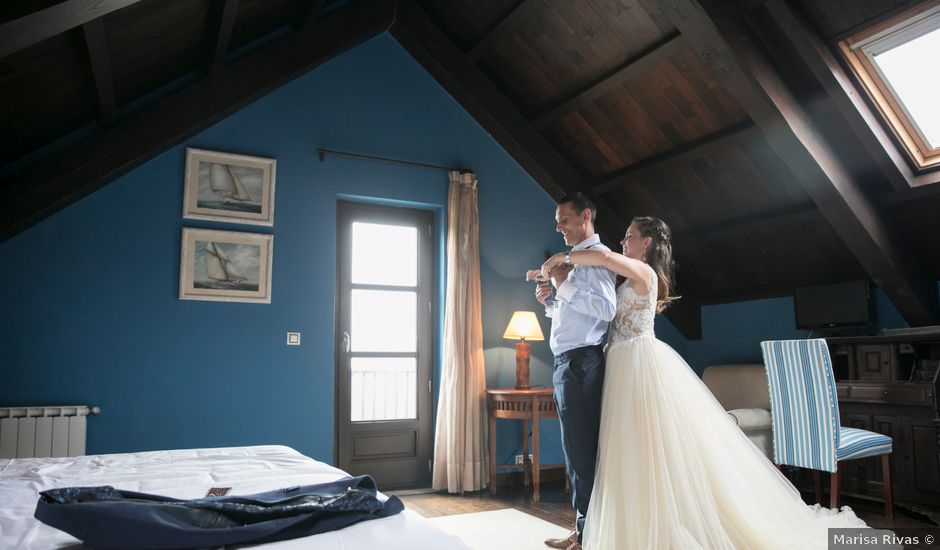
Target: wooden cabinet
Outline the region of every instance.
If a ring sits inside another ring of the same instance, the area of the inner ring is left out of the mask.
[[[910,446],[906,445],[905,431],[908,424],[907,418],[901,415],[895,415],[883,407],[873,407],[867,403],[857,403],[845,402],[840,399],[840,410],[841,424],[846,427],[859,428],[884,434],[892,437],[893,443],[892,464],[892,478],[894,485],[894,497],[896,501],[912,500],[907,497],[909,483],[904,480],[907,464],[914,458],[910,457]],[[869,495],[882,498],[882,466],[880,457],[871,457],[864,459],[852,460],[840,463],[839,467],[843,474],[843,488],[845,492]]]
[[[897,346],[892,344],[860,344],[855,347],[854,375],[850,378],[857,380],[874,380],[885,381],[898,380],[899,375],[897,364]]]
[[[909,450],[905,464],[907,479],[907,488],[912,500],[920,502],[937,504],[940,500],[940,468],[938,462],[937,448],[940,443],[940,419],[911,418],[909,423],[905,427],[905,439],[908,443]]]
[[[940,336],[930,336],[843,338],[828,339],[837,386],[841,424],[847,427],[856,427],[885,434],[893,438],[892,477],[895,501],[902,503],[936,506],[940,501],[940,410],[938,406],[938,387],[936,379],[909,381],[917,366],[928,365],[940,358]],[[883,482],[880,457],[842,462],[844,492],[881,497]]]

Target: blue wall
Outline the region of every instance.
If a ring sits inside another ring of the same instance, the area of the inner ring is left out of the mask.
[[[333,456],[333,358],[336,201],[339,196],[403,202],[435,211],[442,245],[446,222],[447,181],[444,172],[331,157],[321,165],[313,150],[322,146],[472,169],[478,173],[484,322],[488,385],[512,384],[514,343],[500,338],[513,309],[536,307],[531,286],[523,281],[525,269],[540,265],[545,250],[564,246],[554,229],[554,203],[464,110],[386,34],[344,54],[265,97],[180,145],[163,153],[89,197],[1,244],[0,327],[0,405],[86,403],[101,406],[103,413],[91,420],[87,450],[92,453],[267,443],[287,444],[329,463]],[[270,305],[177,300],[180,235],[184,225],[274,233],[273,299]],[[275,225],[273,229],[183,220],[181,214],[185,146],[277,158]],[[547,423],[542,434],[547,461],[562,461],[557,424]],[[500,457],[511,453],[517,443],[518,427],[501,422]],[[535,347],[535,381],[547,384],[548,344]],[[285,332],[301,331],[303,346],[286,347]]]
[[[759,344],[764,340],[805,338],[809,335],[808,331],[796,329],[792,297],[783,297],[706,306],[702,308],[702,319],[703,337],[700,341],[687,341],[685,358],[699,375],[709,365],[729,363],[762,362]],[[875,289],[874,296],[877,332],[884,328],[907,327],[906,323],[893,305],[880,289]],[[821,336],[818,332],[812,336]]]

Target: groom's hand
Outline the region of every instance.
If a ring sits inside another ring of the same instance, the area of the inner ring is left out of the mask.
[[[556,288],[566,281],[568,275],[574,266],[570,264],[559,264],[552,268],[549,274],[552,282]]]
[[[536,288],[535,294],[537,299],[543,306],[547,306],[551,298],[552,292],[551,286],[548,281],[538,281]]]
[[[527,270],[526,275],[526,281],[547,281],[548,279],[542,276],[542,273],[540,269],[535,269],[533,270]]]

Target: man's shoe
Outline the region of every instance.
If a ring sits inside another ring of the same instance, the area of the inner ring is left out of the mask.
[[[561,538],[551,538],[544,541],[545,545],[554,548],[562,550],[567,550],[571,549],[573,544],[577,544],[579,547],[573,550],[580,550],[580,545],[577,540],[578,536],[577,531],[572,531],[568,536]]]
[[[582,550],[582,546],[580,542],[575,541],[565,550]]]

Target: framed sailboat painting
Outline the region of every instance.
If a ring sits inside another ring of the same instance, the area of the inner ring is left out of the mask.
[[[273,242],[273,235],[267,234],[188,228],[183,228],[181,248],[180,288],[179,298],[185,300],[200,300],[266,303],[271,303],[271,277]]]
[[[274,213],[275,175],[276,161],[271,159],[188,148],[186,158],[183,218],[272,226]]]

